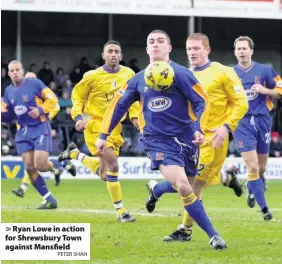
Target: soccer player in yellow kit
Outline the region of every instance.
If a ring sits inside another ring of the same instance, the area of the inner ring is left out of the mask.
[[[233,69],[216,62],[210,62],[209,55],[211,50],[208,37],[201,33],[196,33],[189,36],[186,42],[186,49],[189,61],[193,72],[205,91],[210,101],[209,118],[203,126],[203,130],[205,134],[205,140],[204,144],[200,146],[200,155],[198,175],[194,178],[188,177],[196,196],[201,200],[203,188],[207,185],[211,185],[220,183],[221,174],[220,172],[227,154],[229,140],[228,137],[229,132],[233,132],[236,128],[240,120],[248,110],[248,102],[243,88],[239,78]],[[173,187],[166,182],[158,183],[154,181],[149,181],[148,185],[149,191],[149,196],[146,203],[147,210],[151,212],[155,209],[155,204],[162,194],[169,192],[175,192]],[[167,242],[174,241],[187,241],[191,240],[193,219],[184,211],[183,223],[179,225],[177,230],[163,239]],[[229,175],[229,179],[224,183],[236,191],[236,187],[241,189],[240,183],[232,182],[235,186],[230,185],[232,180],[238,180],[233,175]]]
[[[72,101],[73,105],[71,113],[73,118],[76,122],[76,131],[84,131],[85,141],[90,151],[93,156],[97,156],[100,158],[90,157],[80,152],[74,143],[71,143],[66,150],[59,155],[59,161],[67,159],[76,159],[80,161],[94,173],[98,175],[107,182],[107,187],[116,210],[117,214],[117,219],[121,222],[132,222],[137,220],[129,214],[123,206],[121,188],[118,178],[118,174],[119,168],[118,164],[119,148],[123,145],[124,141],[121,134],[123,128],[120,122],[109,137],[106,150],[102,153],[98,153],[94,143],[99,137],[101,124],[105,113],[116,92],[130,79],[134,76],[134,72],[129,68],[119,64],[122,58],[121,45],[117,41],[111,40],[104,45],[102,56],[106,63],[97,69],[89,71],[84,74],[83,78],[74,88],[72,94]],[[134,103],[129,110],[129,116],[134,126],[139,130],[138,119],[138,113],[139,103]],[[83,117],[84,113],[91,118],[86,122]]]
[[[52,161],[53,167],[52,172],[54,173],[55,179],[55,185],[57,186],[60,182],[60,177],[63,171],[63,168],[67,170],[72,176],[76,176],[76,169],[74,165],[70,162],[67,162],[66,164],[58,166],[58,164],[54,164]],[[19,197],[23,198],[26,191],[31,182],[29,177],[26,171],[25,172],[23,179],[19,188],[18,189],[14,189],[13,188],[12,193]],[[50,112],[49,115],[49,120],[51,121],[57,114],[60,110],[60,107],[58,103]],[[32,79],[36,79],[37,77],[35,73],[31,72],[26,72],[25,77],[25,78]],[[18,130],[19,129],[19,125],[17,125]]]

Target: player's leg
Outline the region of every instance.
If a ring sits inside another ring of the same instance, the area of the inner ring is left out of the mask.
[[[100,155],[100,159],[104,162],[107,169],[106,177],[107,187],[109,193],[117,213],[117,219],[121,222],[134,222],[136,219],[129,214],[126,210],[123,205],[121,187],[118,177],[119,171],[118,159],[114,150],[111,146],[105,149],[105,152]]]
[[[99,176],[100,161],[99,158],[95,157],[91,157],[81,152],[80,152],[75,143],[71,142],[64,151],[59,154],[58,159],[59,162],[64,162],[70,160],[78,160],[94,174]],[[85,141],[91,153],[95,152],[97,151],[94,151],[95,146],[93,142],[95,141],[90,138],[94,136],[88,135],[90,136],[85,137]]]
[[[253,150],[253,151],[246,152],[242,152],[241,154],[243,159],[246,164],[248,176],[248,179],[247,186],[251,191],[256,201],[260,207],[263,214],[265,220],[269,220],[272,219],[272,214],[270,213],[268,208],[266,202],[264,191],[264,187],[262,182],[259,176],[259,172],[258,157],[257,152]]]
[[[100,162],[99,158],[96,157],[91,157],[81,152],[80,152],[75,143],[71,142],[68,146],[66,150],[61,153],[58,157],[58,161],[63,161],[72,159],[77,160],[78,160],[94,174],[100,176]],[[93,120],[89,120],[87,124],[85,131],[84,129],[84,134],[85,142],[90,152],[93,156],[95,156],[97,153],[95,146],[95,141],[99,135],[99,132],[98,134],[100,128],[98,123],[96,124]]]
[[[19,188],[17,189],[12,190],[12,193],[19,197],[22,197],[23,199],[25,192],[26,192],[28,187],[30,183],[30,181],[28,173],[25,170],[23,179]]]
[[[268,153],[266,154],[260,154],[258,153],[259,172],[260,180],[261,178],[264,187],[264,191],[266,191],[267,186],[266,181],[264,174],[266,170],[267,166],[268,158]]]
[[[62,162],[60,162],[56,159],[50,159],[49,162],[51,162],[53,167],[52,172],[54,173],[55,179],[55,186],[57,186],[60,182],[60,177],[63,171],[65,170],[71,174],[72,176],[76,176],[76,167],[68,160],[66,160]]]
[[[201,202],[201,198],[202,188],[205,188],[206,183],[211,183],[215,177],[214,176],[216,172],[214,172],[214,167],[215,151],[216,151],[210,144],[206,143],[200,147],[200,151],[199,164],[197,168],[197,177],[189,177],[189,175],[194,175],[193,171],[189,170],[189,166],[187,166],[186,171],[186,175],[188,175],[188,180],[191,184],[192,188],[196,188],[195,194]],[[188,213],[185,209],[184,211],[182,224],[178,225],[176,230],[164,238],[163,241],[168,242],[179,242],[190,241],[192,237],[192,230],[194,221],[192,217]],[[217,185],[220,183],[219,177]]]
[[[269,152],[270,144],[271,133],[272,123],[272,117],[268,115],[267,115],[260,117],[256,117],[256,121],[259,133],[258,134],[258,142],[257,149],[259,165],[259,174],[260,178],[263,182],[264,190],[266,190],[266,183],[265,179],[264,174],[266,170]]]
[[[171,182],[167,181],[158,182],[154,180],[149,180],[147,184],[146,185],[148,192],[148,196],[146,200],[146,208],[149,213],[151,213],[155,210],[156,202],[160,199],[163,194],[168,193],[177,193],[176,187],[171,184]]]
[[[258,129],[254,121],[254,117],[252,116],[245,116],[245,117],[241,119],[237,128],[233,134],[234,139],[235,143],[236,149],[240,154],[245,153],[252,152],[251,156],[252,155],[255,155],[257,146],[257,137]],[[255,199],[254,195],[249,187],[248,180],[245,185],[246,189],[247,203],[250,208],[253,208],[255,205]],[[255,158],[254,162],[256,162],[257,158]],[[251,179],[254,176],[250,176]],[[254,166],[256,166],[255,163]]]
[[[215,170],[214,174],[214,178],[216,179],[220,178],[220,181],[223,185],[232,189],[237,197],[241,196],[243,192],[242,187],[237,177],[237,174],[238,170],[235,166],[231,166],[230,168],[225,171],[221,172],[221,170],[227,155],[229,142],[229,137],[226,137],[225,142],[224,140],[223,145],[215,150],[214,163],[215,164],[214,169]],[[212,183],[208,185],[213,185]]]
[[[33,161],[34,167],[36,171],[45,172],[49,171],[53,172],[54,171],[54,167],[53,163],[49,161],[49,154],[52,150],[52,140],[50,132],[49,134],[40,135],[40,136],[33,141],[34,147],[34,157]],[[57,202],[56,200],[48,189],[47,185],[44,180],[42,176],[37,172],[33,178],[33,184],[34,186],[37,190],[43,197],[44,201],[43,204],[37,209],[53,209],[57,208]]]
[[[40,150],[35,150],[34,153],[34,167],[36,171],[36,172],[32,177],[33,185],[43,198],[45,202],[37,209],[53,209],[57,208],[57,202],[56,200],[49,190],[46,183],[42,176],[37,171],[44,172],[50,171],[50,167],[51,165],[49,162],[49,153],[48,151]]]
[[[215,249],[222,249],[226,248],[226,244],[223,240],[218,234],[215,230],[210,221],[206,213],[202,204],[197,198],[193,191],[193,190],[188,181],[184,168],[176,165],[169,165],[165,166],[161,164],[159,168],[163,176],[174,185],[175,185],[177,189],[184,206],[184,208],[188,213],[206,233],[209,236],[211,245]]]

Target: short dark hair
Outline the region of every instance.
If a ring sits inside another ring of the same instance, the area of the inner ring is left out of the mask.
[[[254,43],[252,39],[250,37],[246,36],[241,36],[237,38],[236,38],[234,42],[234,48],[236,48],[236,43],[239,41],[247,41],[249,45],[250,49],[252,49],[253,51],[254,47]]]
[[[123,49],[121,47],[121,45],[118,41],[114,40],[110,40],[108,41],[104,44],[103,49],[103,51],[106,47],[107,46],[111,44],[114,44],[119,46],[121,48],[119,49]]]
[[[171,44],[171,40],[170,37],[167,32],[164,31],[159,29],[156,29],[154,30],[149,33],[149,35],[153,33],[160,33],[164,34],[167,40],[168,44]]]

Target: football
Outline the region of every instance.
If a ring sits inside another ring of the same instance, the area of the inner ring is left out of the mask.
[[[156,61],[152,63],[146,68],[144,76],[146,84],[151,88],[157,91],[168,91],[174,80],[174,71],[172,67],[167,63],[163,61]]]

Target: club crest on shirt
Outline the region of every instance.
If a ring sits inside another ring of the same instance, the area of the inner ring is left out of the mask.
[[[162,160],[164,160],[164,153],[161,152],[157,152],[156,155],[156,159],[157,161]]]
[[[115,89],[117,86],[117,82],[118,81],[114,80],[112,82],[112,89]]]
[[[28,95],[23,95],[22,98],[23,103],[24,102],[28,102]]]
[[[261,79],[260,76],[255,76],[255,84],[260,84],[261,83]]]

